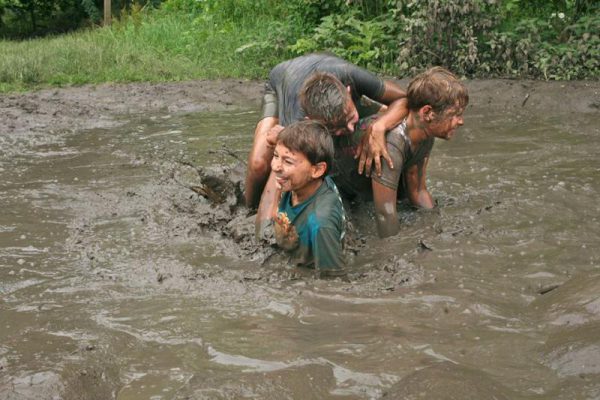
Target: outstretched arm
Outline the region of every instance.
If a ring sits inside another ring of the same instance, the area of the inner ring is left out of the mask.
[[[429,155],[420,162],[410,167],[406,172],[406,184],[408,193],[408,197],[411,203],[415,206],[428,209],[434,208],[435,204],[431,195],[428,191],[426,185],[426,169],[429,159]]]
[[[382,156],[393,170],[394,166],[385,146],[385,132],[399,124],[408,114],[408,108],[406,94],[397,83],[389,81],[384,81],[384,92],[382,96],[378,101],[389,106],[376,121],[367,128],[367,132],[357,150],[357,157],[360,157],[358,169],[359,174],[365,172],[368,177],[371,173],[371,168],[374,162],[376,175],[381,176],[381,158]]]
[[[377,227],[379,236],[383,238],[397,234],[400,228],[397,212],[396,201],[397,203],[397,191],[381,184],[372,179],[373,198],[375,207]]]

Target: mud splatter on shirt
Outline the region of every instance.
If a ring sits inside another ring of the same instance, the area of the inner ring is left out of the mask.
[[[346,218],[341,199],[338,191],[331,177],[326,177],[316,193],[304,202],[295,206],[291,205],[291,192],[283,193],[278,210],[282,220],[290,224],[290,234],[284,237],[276,232],[277,243],[290,253],[292,263],[299,266],[311,267],[322,270],[337,270],[343,268],[345,264],[343,253],[343,244],[345,233]]]

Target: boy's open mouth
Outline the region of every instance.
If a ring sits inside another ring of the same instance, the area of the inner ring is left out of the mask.
[[[288,179],[284,177],[276,176],[276,182],[281,186],[283,186],[288,180]]]

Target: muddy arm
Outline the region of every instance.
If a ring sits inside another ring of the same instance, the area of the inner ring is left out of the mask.
[[[428,191],[426,185],[426,168],[430,157],[425,157],[421,162],[410,167],[406,172],[406,183],[409,200],[414,206],[429,209],[434,208],[435,204],[431,195]]]
[[[390,106],[398,100],[405,99],[406,97],[406,92],[396,83],[392,81],[386,80],[384,83],[384,91],[381,97],[378,101],[386,105]]]
[[[264,188],[257,212],[255,226],[255,234],[258,239],[262,238],[266,226],[277,216],[278,204],[281,194],[281,190],[276,188],[275,174],[271,173]]]
[[[380,101],[388,106],[387,108],[376,121],[367,128],[367,134],[358,149],[357,156],[360,157],[358,169],[359,174],[365,172],[368,177],[371,172],[371,168],[374,162],[376,175],[381,176],[381,157],[383,157],[392,170],[394,167],[392,161],[387,151],[385,143],[385,133],[400,123],[408,114],[408,105],[405,92],[396,84],[390,81],[384,81],[384,92]]]
[[[254,139],[252,148],[248,158],[248,168],[245,181],[245,201],[247,207],[253,208],[258,206],[261,194],[269,176],[270,170],[270,164],[273,154],[274,146],[269,142],[271,129],[278,125],[278,118],[272,117],[267,117],[260,120],[256,127]]]
[[[397,212],[396,201],[397,203],[397,191],[372,180],[373,197],[376,215],[376,218],[378,233],[381,238],[392,236],[398,233],[400,228]]]

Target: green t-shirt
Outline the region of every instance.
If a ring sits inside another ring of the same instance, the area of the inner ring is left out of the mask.
[[[290,254],[292,263],[299,266],[311,267],[320,270],[334,271],[342,269],[345,264],[343,253],[343,241],[345,234],[346,217],[338,191],[332,179],[327,175],[314,195],[305,201],[295,206],[291,205],[291,192],[284,192],[279,203],[278,214],[284,214],[297,236],[296,240],[290,244],[276,232],[275,236],[278,244],[286,249]]]

